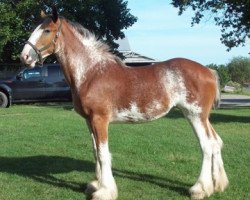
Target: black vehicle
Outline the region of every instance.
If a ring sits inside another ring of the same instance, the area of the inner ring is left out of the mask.
[[[26,68],[22,70],[14,77],[10,79],[4,80],[0,80],[0,107],[9,107],[12,103],[23,102],[30,102],[53,101],[63,101],[67,100],[67,101],[71,100],[71,93],[70,88],[66,82],[63,73],[60,69],[60,66],[57,64],[49,64],[42,67],[35,67],[31,69]]]

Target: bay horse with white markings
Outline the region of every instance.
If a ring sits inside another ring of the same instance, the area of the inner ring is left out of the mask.
[[[190,189],[191,198],[200,199],[209,196],[215,192],[224,190],[229,183],[224,168],[221,153],[222,141],[209,122],[209,113],[215,102],[219,100],[219,87],[216,73],[193,61],[181,58],[177,58],[145,67],[129,67],[122,63],[119,58],[109,52],[108,46],[96,39],[94,35],[77,23],[73,23],[58,15],[57,11],[54,7],[51,15],[47,16],[43,14],[43,23],[38,26],[31,35],[21,54],[22,62],[33,68],[37,62],[42,62],[48,55],[55,54],[61,65],[67,81],[71,88],[74,107],[77,113],[86,119],[93,141],[93,145],[96,162],[96,179],[87,186],[87,191],[93,200],[104,200],[117,199],[118,195],[116,184],[111,169],[111,156],[108,144],[108,127],[111,122],[144,122],[153,120],[166,115],[172,107],[176,106],[182,110],[198,138],[203,155],[203,161],[200,175],[196,183]]]

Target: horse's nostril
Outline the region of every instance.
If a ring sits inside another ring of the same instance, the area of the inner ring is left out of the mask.
[[[30,58],[29,54],[22,53],[20,57],[21,61],[23,62],[27,62]]]
[[[29,54],[25,54],[22,56],[23,60],[24,61],[28,61],[30,58]]]

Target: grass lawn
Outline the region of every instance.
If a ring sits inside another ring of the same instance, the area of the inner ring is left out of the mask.
[[[84,120],[75,113],[69,104],[52,104],[48,105],[38,104],[16,105],[8,109],[0,109],[0,200],[57,200],[81,200],[86,198],[84,192],[87,183],[94,178],[94,161],[92,151],[92,143]],[[189,199],[187,191],[190,186],[195,183],[200,171],[201,157],[197,140],[193,133],[191,128],[178,110],[173,110],[168,116],[154,122],[133,125],[125,124],[121,125],[117,124],[110,126],[110,147],[113,157],[113,170],[119,191],[119,200],[142,200]],[[224,193],[212,195],[209,199],[246,200],[250,198],[250,109],[222,109],[214,111],[211,116],[212,123],[224,142],[223,157],[230,184],[229,188]]]

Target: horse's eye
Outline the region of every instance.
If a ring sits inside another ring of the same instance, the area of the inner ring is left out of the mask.
[[[50,33],[50,30],[49,29],[45,29],[44,32],[45,33]]]

